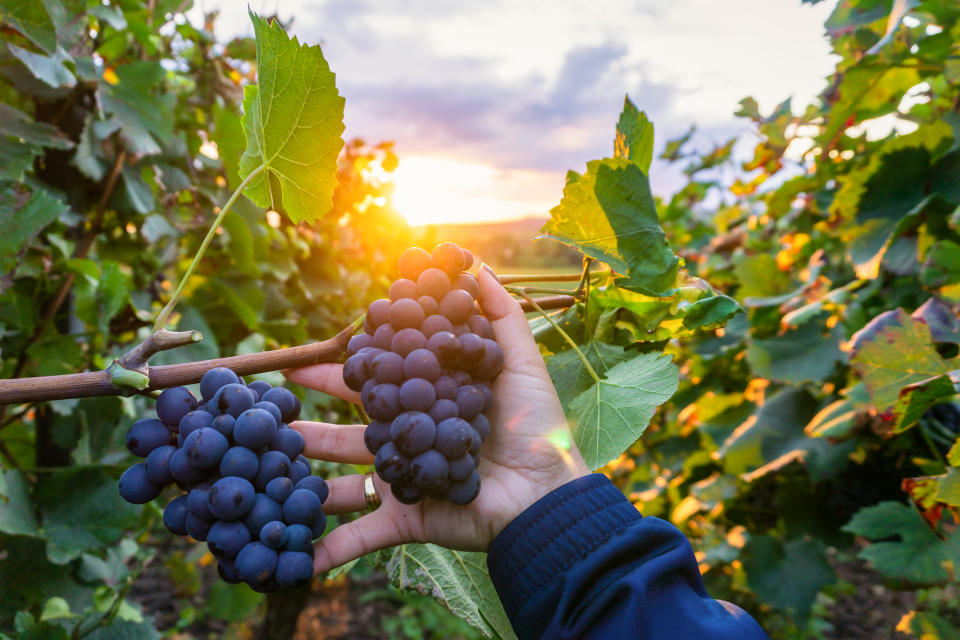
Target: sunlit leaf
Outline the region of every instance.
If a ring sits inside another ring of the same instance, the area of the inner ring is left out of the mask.
[[[649,173],[649,168],[653,158],[654,126],[644,112],[638,110],[628,97],[625,97],[624,104],[616,129],[616,137],[614,147],[614,157],[632,160],[644,173]]]
[[[810,421],[804,429],[805,433],[813,437],[823,437],[833,439],[842,439],[850,436],[857,427],[857,417],[869,407],[870,399],[865,385],[861,382],[847,389],[845,397],[830,404],[818,412]]]
[[[573,399],[592,384],[592,379],[584,363],[574,350],[568,349],[550,357],[547,361],[547,368],[562,404],[566,408]],[[584,345],[580,345],[580,349],[587,358],[594,370],[600,375],[606,375],[609,370],[621,362],[633,358],[636,354],[626,351],[623,347],[592,341]]]

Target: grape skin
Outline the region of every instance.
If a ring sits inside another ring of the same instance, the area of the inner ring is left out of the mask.
[[[409,298],[405,298],[394,302],[390,309],[390,323],[393,328],[397,330],[408,329],[415,329],[419,327],[426,317],[423,307],[415,300]]]
[[[387,299],[378,299],[369,305],[367,313],[367,318],[369,318],[373,326],[376,328],[389,322],[389,315],[391,304],[391,300]]]
[[[407,378],[421,378],[432,382],[438,379],[442,373],[442,369],[439,360],[433,351],[422,347],[413,350],[404,357],[403,366],[403,375]]]
[[[432,406],[436,399],[436,392],[432,383],[426,379],[418,378],[407,379],[400,388],[399,396],[400,402],[404,409],[411,411],[428,411]]]
[[[429,296],[436,300],[441,300],[450,290],[451,286],[450,277],[442,270],[435,268],[429,268],[420,275],[417,281],[416,287],[417,295],[409,297]]]
[[[154,419],[145,419],[136,422],[129,430],[126,437],[126,445],[130,452],[139,457],[146,457],[156,448],[171,443],[171,432],[162,421]]]
[[[393,352],[385,352],[380,354],[373,360],[372,367],[373,378],[379,383],[388,383],[398,385],[402,383],[404,379],[403,369],[404,359],[401,355]]]
[[[241,522],[217,521],[210,528],[207,534],[207,541],[208,547],[212,554],[218,558],[233,559],[251,540],[251,535],[246,527]]]
[[[240,382],[239,378],[232,370],[222,367],[218,367],[208,370],[202,377],[200,383],[200,389],[202,397],[205,401],[209,401],[219,389],[229,384],[236,384]]]
[[[160,420],[169,425],[176,426],[185,414],[197,408],[198,404],[197,400],[189,390],[184,387],[174,387],[164,390],[157,399],[156,408],[157,414]]]
[[[290,589],[299,589],[309,584],[313,577],[313,559],[308,553],[293,551],[280,551],[275,573],[277,582],[280,586]]]
[[[437,433],[437,426],[429,415],[416,411],[410,411],[402,414],[393,421],[390,428],[390,438],[398,450],[408,456],[415,456],[429,449],[433,446]]]
[[[147,477],[145,463],[138,463],[128,468],[121,476],[119,483],[119,493],[126,501],[135,504],[142,504],[150,501],[157,497],[163,489],[163,485],[152,482]]]
[[[403,278],[394,282],[391,286],[389,292],[389,297],[392,302],[407,298],[415,298],[419,297],[417,283],[412,280]]]
[[[443,298],[439,304],[439,308],[440,314],[447,318],[456,325],[462,323],[467,322],[473,311],[473,298],[465,291],[461,289],[451,289]]]
[[[423,333],[416,329],[410,328],[405,328],[397,331],[391,341],[390,350],[404,358],[413,350],[422,348],[426,346],[427,340]]]
[[[431,254],[431,263],[433,267],[441,269],[448,274],[455,275],[463,271],[466,263],[464,251],[455,244],[449,242],[445,242],[438,245]]]
[[[186,520],[188,514],[187,503],[187,493],[176,497],[170,501],[164,510],[163,517],[163,522],[167,529],[176,535],[187,535]]]
[[[403,252],[399,259],[399,270],[402,276],[415,281],[423,271],[431,266],[431,257],[429,253],[418,247],[413,247]]]
[[[251,586],[266,583],[273,575],[277,565],[278,555],[276,551],[259,542],[250,542],[238,554],[235,563],[241,578]]]
[[[384,383],[373,386],[363,401],[364,408],[372,418],[380,420],[390,420],[400,412],[399,386],[392,384]]]
[[[452,322],[443,316],[438,314],[427,316],[420,327],[420,331],[428,338],[441,331],[446,331],[452,333],[454,328]]]
[[[227,477],[219,480],[211,487],[208,498],[211,513],[220,520],[239,520],[249,511],[253,504],[256,493],[254,487],[248,480],[238,477]]]

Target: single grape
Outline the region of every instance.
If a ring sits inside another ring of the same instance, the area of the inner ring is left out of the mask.
[[[185,527],[189,536],[200,542],[206,541],[211,524],[210,522],[196,517],[193,513],[188,513],[185,522]]]
[[[277,430],[272,439],[270,446],[274,451],[278,451],[284,454],[291,460],[293,460],[302,453],[305,447],[305,442],[303,437],[297,430],[290,428],[282,428]]]
[[[161,421],[171,426],[175,426],[179,425],[180,421],[185,414],[197,408],[198,402],[191,392],[185,387],[173,387],[163,391],[158,398],[156,404],[156,412]]]
[[[313,559],[308,553],[293,551],[280,551],[275,574],[277,583],[282,587],[289,589],[297,589],[307,586],[313,578]]]
[[[258,472],[253,482],[255,487],[258,491],[264,491],[268,482],[277,477],[289,477],[291,462],[287,455],[279,451],[267,451],[260,456]]]
[[[290,524],[303,524],[309,526],[323,515],[320,498],[310,489],[295,489],[283,504],[283,520]]]
[[[266,496],[278,503],[282,504],[290,494],[295,486],[289,477],[276,477],[267,483],[265,491]]]
[[[248,389],[254,392],[257,400],[259,401],[265,393],[273,387],[269,383],[263,380],[255,380],[247,384]]]
[[[465,322],[460,324],[454,324],[452,330],[455,336],[460,336],[465,334],[469,334],[470,332],[469,326]]]
[[[425,347],[427,340],[423,333],[413,328],[405,328],[396,332],[391,341],[390,351],[404,357],[412,351],[419,348]]]
[[[441,375],[434,383],[435,391],[438,399],[442,399],[455,400],[459,387],[456,381],[448,375]]]
[[[211,526],[207,535],[207,544],[210,551],[215,557],[229,559],[235,558],[244,546],[251,542],[251,535],[248,530],[241,522],[233,521],[217,521]]]
[[[324,534],[326,527],[326,515],[321,511],[310,526],[312,539],[316,540]]]
[[[449,477],[454,483],[462,481],[469,477],[474,471],[476,467],[475,459],[468,453],[456,459],[449,460]]]
[[[453,333],[453,325],[448,319],[443,316],[438,314],[427,316],[420,327],[420,331],[428,338],[440,331],[445,331]]]
[[[465,260],[465,256],[463,250],[454,243],[445,242],[439,244],[434,250],[431,255],[431,265],[436,268],[441,269],[448,274],[455,276],[464,270]]]
[[[258,493],[255,497],[252,506],[242,521],[252,537],[255,539],[259,538],[261,530],[267,523],[276,520],[283,520],[283,513],[281,505],[264,494]]]
[[[278,406],[272,402],[265,401],[256,402],[253,408],[256,409],[261,409],[271,414],[278,426],[284,422],[281,412]]]
[[[176,497],[169,502],[164,510],[163,517],[163,522],[167,529],[176,535],[187,535],[186,520],[188,514],[187,501],[188,498],[186,493]]]
[[[426,269],[430,267],[430,254],[426,251],[418,247],[411,247],[402,253],[399,259],[399,270],[402,276],[409,279],[414,280]]]
[[[486,416],[481,413],[474,418],[471,422],[471,426],[484,442],[486,441],[490,434],[490,425]]]
[[[326,481],[320,477],[311,475],[299,481],[296,485],[296,489],[308,489],[314,492],[320,500],[322,504],[325,501],[329,494],[329,488]]]
[[[236,417],[253,406],[257,400],[253,391],[249,389],[241,383],[236,383],[227,385],[218,390],[211,401],[213,405],[220,414],[226,413]]]
[[[130,452],[139,457],[145,457],[158,447],[170,444],[171,440],[171,432],[164,423],[156,419],[142,419],[133,424],[126,436],[126,445]]]
[[[458,505],[465,505],[473,501],[477,496],[480,490],[480,479],[478,474],[475,470],[466,480],[454,483],[450,485],[446,492],[446,498],[451,502]]]
[[[208,469],[218,466],[223,456],[229,448],[229,442],[225,436],[218,431],[210,427],[203,427],[192,432],[186,439],[182,448],[186,452],[189,462],[197,469]]]
[[[477,365],[474,370],[475,375],[479,378],[492,380],[499,374],[503,367],[504,358],[502,349],[494,340],[488,339],[484,339],[485,347],[485,352],[482,362]]]
[[[121,476],[119,482],[119,492],[122,498],[131,504],[142,504],[150,501],[157,497],[163,489],[162,485],[153,482],[148,479],[146,473],[146,467],[144,463],[137,463],[126,470]]]
[[[241,578],[250,585],[264,585],[273,575],[277,565],[278,555],[276,551],[260,542],[250,542],[241,549],[236,558],[235,564]]]
[[[417,411],[411,411],[402,414],[393,421],[390,428],[390,437],[394,446],[404,454],[411,457],[419,454],[432,447],[437,433],[437,426],[428,414]]]
[[[423,493],[415,486],[403,484],[391,484],[391,491],[394,496],[400,503],[409,505],[417,503],[423,499]]]
[[[382,479],[391,484],[406,482],[409,477],[410,467],[410,459],[399,452],[393,442],[386,442],[378,451],[375,458],[375,469]]]
[[[145,464],[145,471],[147,479],[156,484],[165,485],[169,484],[175,480],[170,471],[169,464],[171,456],[176,452],[177,447],[170,445],[163,445],[155,449],[146,457]]]
[[[364,355],[357,353],[347,359],[342,368],[342,375],[345,383],[351,390],[359,392],[367,380],[366,368]]]
[[[267,523],[262,527],[259,534],[259,538],[262,543],[274,549],[282,549],[286,543],[287,539],[287,526],[281,521],[275,520]]]
[[[363,348],[373,346],[373,336],[366,333],[361,333],[351,337],[350,341],[348,342],[347,351],[348,356],[352,356],[358,351]]]
[[[390,435],[391,423],[383,421],[373,420],[367,426],[364,431],[364,439],[366,447],[371,454],[375,455],[382,445],[391,440]]]
[[[494,336],[492,326],[490,322],[485,316],[478,314],[472,314],[467,320],[467,324],[471,332],[485,339],[493,339]]]
[[[370,417],[380,420],[391,420],[401,412],[401,408],[399,396],[399,387],[392,384],[377,384],[370,389],[369,393],[363,400],[363,405]]]
[[[406,378],[422,378],[430,381],[434,381],[441,376],[442,369],[440,363],[434,352],[426,348],[419,348],[411,351],[405,356],[403,366],[403,373]]]
[[[242,580],[237,570],[234,560],[225,559],[219,559],[217,563],[217,568],[219,576],[228,583],[235,584],[242,582]]]
[[[393,303],[390,309],[390,322],[393,327],[398,330],[409,328],[417,329],[426,317],[423,308],[416,300],[405,298]]]
[[[433,297],[424,295],[426,296],[420,296],[417,300],[424,312],[424,317],[438,313],[439,309],[438,302]]]
[[[222,367],[217,367],[209,370],[202,377],[200,383],[200,390],[203,398],[208,401],[213,398],[217,391],[224,386],[231,384],[236,384],[240,382],[239,378],[232,370]]]
[[[399,396],[400,402],[404,409],[412,411],[428,411],[432,406],[436,399],[436,392],[431,382],[427,380],[419,378],[414,378],[406,381],[400,388]]]
[[[482,411],[484,404],[484,397],[482,391],[473,385],[464,385],[459,388],[456,400],[460,417],[467,421],[471,420],[478,415]]]
[[[396,332],[390,324],[384,324],[377,328],[374,334],[373,346],[385,350],[389,350],[391,346],[393,338]]]
[[[210,426],[219,432],[229,440],[231,440],[233,436],[233,430],[235,422],[235,418],[229,414],[223,414],[215,417],[211,423]]]
[[[441,314],[449,319],[452,323],[457,324],[466,322],[473,312],[474,305],[474,301],[468,292],[461,289],[451,289],[443,298],[439,304],[439,309]]]
[[[448,480],[449,466],[445,457],[438,450],[430,449],[411,459],[410,467],[411,476],[414,483],[419,489],[427,489],[440,485]]]
[[[212,425],[215,416],[204,409],[200,409],[191,411],[184,415],[178,426],[178,440],[179,446],[182,446],[183,442],[190,433],[195,430],[204,427],[208,427]]]
[[[455,381],[458,386],[468,385],[472,383],[472,378],[469,373],[458,369],[453,369],[448,372],[448,375]]]
[[[435,354],[440,364],[446,367],[455,367],[460,358],[461,347],[459,339],[451,332],[447,331],[439,331],[431,335],[427,343],[427,348]]]
[[[171,456],[169,462],[169,469],[171,474],[176,481],[188,485],[192,485],[200,482],[207,477],[207,472],[192,465],[185,450],[181,448],[174,452]]]
[[[457,288],[465,291],[475,300],[479,295],[479,285],[476,277],[468,273],[460,273],[453,281],[452,285]]]
[[[389,312],[392,302],[388,299],[379,299],[372,302],[368,307],[367,316],[374,328],[376,328],[389,322]]]
[[[301,410],[301,403],[298,397],[288,389],[281,387],[274,387],[265,393],[262,400],[266,402],[270,402],[276,405],[281,411],[283,422],[290,422],[298,418]]]
[[[494,400],[494,395],[489,385],[479,382],[475,383],[475,386],[480,389],[484,397],[484,403],[482,411],[484,413],[488,413],[492,408]]]
[[[259,469],[259,458],[255,452],[243,446],[232,446],[222,457],[219,468],[220,475],[224,477],[239,477],[251,481],[256,477]]]
[[[470,251],[466,249],[462,249],[464,259],[464,263],[463,270],[469,270],[473,264],[474,260],[474,256]]]
[[[398,385],[402,383],[404,379],[403,374],[403,368],[404,358],[397,353],[389,352],[380,353],[373,361],[371,367],[374,380],[379,383],[389,383]]]
[[[312,552],[313,548],[311,543],[313,539],[310,528],[301,524],[287,524],[287,540],[285,544],[285,549],[289,551]]]
[[[310,475],[311,471],[309,464],[298,458],[297,460],[292,462],[289,478],[296,484],[301,479]]]
[[[210,509],[213,515],[220,520],[239,520],[245,516],[253,504],[256,493],[253,485],[246,479],[239,477],[232,476],[220,479],[210,488],[208,497]]]
[[[470,447],[468,451],[469,454],[476,459],[478,457],[483,441],[479,433],[474,430],[474,436]]]
[[[459,417],[459,411],[457,405],[453,400],[440,398],[439,397],[431,408],[428,413],[434,422],[438,424],[446,419]]]
[[[391,286],[389,290],[389,298],[394,303],[402,299],[414,299],[418,297],[417,288],[417,283],[409,279],[402,278],[395,281]]]
[[[215,518],[209,508],[209,490],[213,483],[205,482],[191,489],[187,498],[187,507],[194,516],[211,523]]]
[[[416,297],[425,295],[430,296],[436,300],[441,300],[450,289],[451,285],[450,278],[447,273],[439,269],[433,268],[429,268],[422,273],[419,277],[416,284],[417,296],[412,297]]]
[[[466,333],[457,337],[461,347],[460,360],[460,365],[465,368],[470,368],[474,367],[482,362],[485,355],[486,347],[484,339],[471,333]]]
[[[435,449],[447,458],[452,459],[461,457],[470,449],[475,433],[468,422],[460,418],[450,418],[437,424],[437,433],[434,445]]]
[[[252,408],[245,411],[238,417],[234,426],[234,439],[237,444],[253,450],[258,450],[270,444],[277,431],[277,423],[269,412],[259,409]]]

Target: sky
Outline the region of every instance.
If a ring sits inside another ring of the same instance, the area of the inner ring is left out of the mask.
[[[566,170],[584,170],[586,161],[611,155],[615,124],[626,94],[654,121],[657,148],[697,124],[696,144],[706,148],[751,129],[749,123],[733,117],[740,99],[752,94],[766,111],[791,95],[797,112],[817,96],[834,65],[822,25],[835,3],[803,4],[798,0],[729,0],[721,4],[706,0],[490,0],[467,2],[432,0],[250,0],[251,9],[264,15],[278,14],[301,41],[321,45],[345,100],[345,137],[395,141],[400,163],[396,179],[396,206],[412,223],[492,221],[545,214],[560,201]],[[243,3],[237,0],[196,0],[190,20],[200,25],[203,12],[219,8],[218,37],[253,34]],[[653,192],[664,196],[682,185],[678,170],[658,161],[650,170]]]

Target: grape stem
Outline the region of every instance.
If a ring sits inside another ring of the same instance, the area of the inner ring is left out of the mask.
[[[154,325],[154,331],[162,330],[181,297],[186,284],[194,272],[226,215],[243,192],[253,179],[260,175],[267,166],[262,164],[249,173],[240,184],[221,209],[207,233],[177,287],[171,298],[161,311]]]
[[[531,307],[542,315],[564,339],[568,343],[578,356],[589,374],[596,384],[600,382],[600,378],[587,358],[575,342],[556,322],[544,309],[540,307],[536,301],[527,294],[524,288],[510,287],[505,287],[508,291],[524,298]]]

